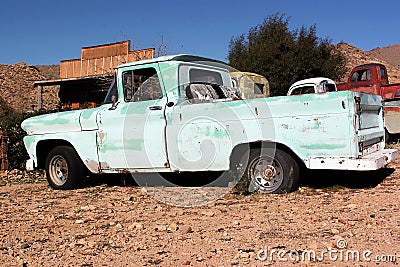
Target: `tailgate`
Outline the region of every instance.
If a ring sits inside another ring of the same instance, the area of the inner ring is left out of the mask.
[[[392,100],[386,100],[384,103],[384,115],[385,127],[390,134],[399,134],[400,132],[400,99],[394,99]]]
[[[384,136],[383,113],[382,100],[380,96],[376,95],[362,93],[358,92],[354,92],[354,100],[355,108],[354,125],[358,139],[359,156],[367,155],[384,148]]]

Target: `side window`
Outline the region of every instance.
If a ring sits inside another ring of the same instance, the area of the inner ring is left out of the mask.
[[[196,82],[208,83],[213,84],[223,85],[223,82],[221,74],[217,72],[206,70],[200,69],[196,69],[192,68],[194,69],[190,69],[189,73],[190,81],[191,83]]]
[[[307,86],[303,88],[303,94],[311,94],[315,93],[315,88],[312,86]]]
[[[153,68],[146,68],[144,69],[140,69],[123,72],[122,76],[122,80],[124,93],[124,97],[126,102],[136,102],[143,101],[160,99],[163,97],[158,76],[156,70]]]
[[[122,73],[122,81],[124,93],[124,97],[126,102],[128,102],[132,101],[134,92],[134,75],[133,71],[127,71]]]
[[[355,82],[358,81],[359,73],[358,72],[354,72],[351,78],[351,82]]]
[[[313,86],[301,86],[303,87],[299,87],[293,90],[291,94],[292,95],[308,94],[315,93],[315,90]]]
[[[291,93],[291,95],[298,95],[302,94],[302,88],[301,87],[299,88],[294,89]]]
[[[386,73],[384,68],[380,68],[380,72],[381,78],[386,77]]]
[[[361,78],[360,80],[363,81],[369,81],[370,79],[370,70],[366,70],[362,73]]]

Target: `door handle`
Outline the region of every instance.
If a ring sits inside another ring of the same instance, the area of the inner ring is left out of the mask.
[[[149,109],[152,110],[162,110],[162,106],[149,106]]]

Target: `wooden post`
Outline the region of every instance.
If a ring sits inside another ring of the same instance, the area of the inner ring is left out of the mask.
[[[3,171],[8,169],[8,137],[6,131],[0,130],[0,159],[1,163],[0,166],[0,170]]]
[[[3,132],[0,128],[0,171],[3,171],[3,156],[2,143],[3,137],[2,139],[3,133]]]
[[[38,85],[38,110],[42,109],[42,104],[43,106],[42,101],[42,95],[43,89],[42,85]]]

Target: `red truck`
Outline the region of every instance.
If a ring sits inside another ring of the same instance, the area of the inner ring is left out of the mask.
[[[386,68],[383,64],[375,63],[365,64],[354,67],[350,74],[346,83],[341,83],[337,84],[338,91],[346,90],[350,90],[373,94],[379,95],[382,97],[384,106],[385,134],[388,141],[389,137],[389,134],[400,134],[400,84],[389,84],[389,82]]]

